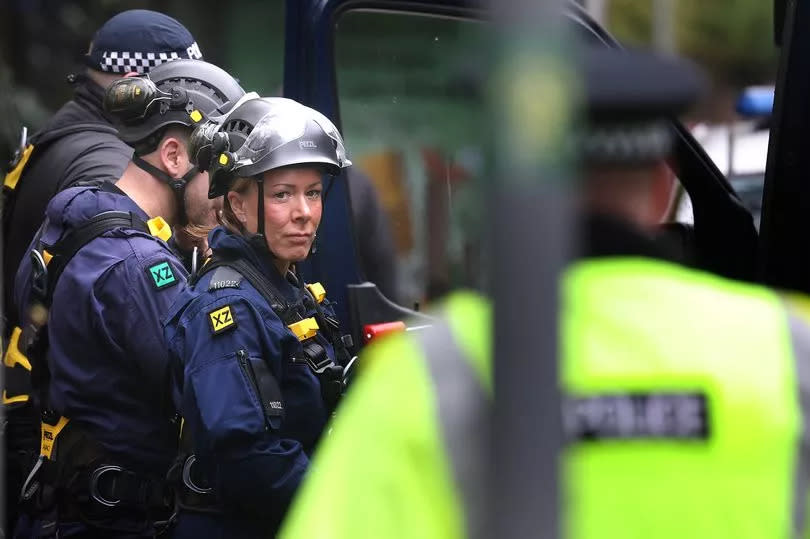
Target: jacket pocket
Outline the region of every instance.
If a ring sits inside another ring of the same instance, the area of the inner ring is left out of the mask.
[[[274,429],[280,428],[285,412],[283,396],[278,382],[266,363],[262,358],[251,357],[245,350],[239,349],[236,354],[240,366],[251,386],[257,399],[261,405],[267,424]]]

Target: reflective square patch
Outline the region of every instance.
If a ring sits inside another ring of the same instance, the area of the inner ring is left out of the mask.
[[[212,311],[208,313],[209,319],[211,325],[212,333],[215,335],[223,332],[229,329],[236,327],[235,319],[231,311],[230,304],[223,307]]]
[[[163,261],[148,268],[147,271],[156,289],[160,290],[171,286],[177,284],[178,281],[168,261]]]

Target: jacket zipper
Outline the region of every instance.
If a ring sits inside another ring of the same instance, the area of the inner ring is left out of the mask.
[[[254,394],[259,402],[262,409],[264,412],[264,405],[262,401],[261,393],[259,390],[257,381],[252,367],[249,363],[248,354],[244,349],[237,350],[237,356],[240,366],[250,382],[254,390]]]

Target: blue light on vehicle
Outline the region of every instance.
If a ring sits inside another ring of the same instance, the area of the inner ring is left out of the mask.
[[[738,99],[736,105],[736,112],[742,116],[747,117],[770,116],[772,112],[774,100],[774,87],[770,86],[758,86],[746,88],[742,93]]]

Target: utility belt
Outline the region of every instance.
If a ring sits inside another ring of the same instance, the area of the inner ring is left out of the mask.
[[[212,514],[221,514],[223,510],[222,503],[216,491],[208,480],[194,454],[188,451],[182,451],[167,475],[167,479],[173,486],[176,493],[175,504],[178,511]]]
[[[167,530],[173,521],[174,509],[174,493],[171,484],[163,477],[152,476],[130,470],[109,456],[104,449],[66,418],[47,412],[43,414],[40,454],[34,463],[20,493],[21,510],[42,523],[42,529],[56,529],[56,523],[81,522],[95,529],[133,533],[158,533]]]

